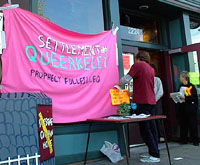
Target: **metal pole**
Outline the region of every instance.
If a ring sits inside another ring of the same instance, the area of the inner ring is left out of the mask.
[[[85,154],[84,165],[86,165],[87,157],[88,149],[90,137],[90,135],[92,123],[89,123],[88,134],[88,136],[87,141]]]
[[[165,140],[165,142],[167,150],[169,162],[170,165],[173,165],[171,163],[170,152],[169,151],[167,139],[165,129],[163,121],[163,119],[160,119],[163,131]]]
[[[126,139],[125,125],[126,124],[121,124],[123,133],[124,142],[126,153],[126,155],[127,165],[129,165],[129,153]]]

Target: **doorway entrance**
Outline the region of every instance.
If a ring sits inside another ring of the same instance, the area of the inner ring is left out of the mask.
[[[168,138],[175,141],[179,140],[179,124],[176,116],[178,108],[178,105],[173,102],[169,97],[170,93],[173,92],[178,91],[179,87],[180,84],[179,79],[180,72],[185,70],[189,72],[194,72],[199,74],[200,58],[200,43],[196,43],[198,44],[194,44],[177,48],[166,51],[163,54],[163,58],[162,58],[164,66],[164,71],[165,71],[163,79],[164,93],[163,103],[164,105],[164,112],[167,116],[166,124],[167,134]],[[200,84],[195,84],[198,94],[198,99],[200,103],[200,101]],[[200,104],[199,105],[198,110],[197,115],[198,113],[198,123],[200,126]]]
[[[156,68],[156,76],[160,77],[160,76],[162,72],[161,72],[160,55],[160,50],[154,50],[146,49],[130,46],[123,45],[122,48],[122,55],[123,63],[124,75],[126,75],[134,63],[134,56],[139,52],[137,51],[143,50],[147,51],[150,54],[151,58],[150,64],[153,64]],[[129,124],[129,145],[132,146],[130,147],[139,145],[144,144],[143,140],[140,134],[139,125],[137,124]],[[125,85],[125,87],[130,93],[134,92],[133,86],[133,82],[131,81],[130,83]],[[131,96],[130,99],[132,99]]]

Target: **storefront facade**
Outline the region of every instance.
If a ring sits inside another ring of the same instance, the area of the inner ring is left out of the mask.
[[[179,73],[183,70],[187,70],[193,72],[199,72],[199,67],[200,52],[197,46],[189,47],[186,51],[184,46],[200,43],[200,2],[196,0],[185,1],[159,0],[137,0],[133,1],[113,0],[63,0],[58,2],[49,0],[21,0],[20,7],[35,13],[66,29],[80,33],[95,34],[112,28],[113,25],[119,27],[117,38],[118,52],[118,65],[120,77],[127,73],[130,67],[134,62],[134,55],[140,50],[145,50],[149,52],[151,56],[151,63],[157,67],[157,76],[161,77],[164,86],[163,109],[168,118],[166,122],[166,128],[169,139],[173,140],[177,140],[178,136],[178,124],[176,118],[176,109],[175,105],[169,98],[169,93],[174,90],[178,90],[179,83],[178,78]],[[84,158],[84,154],[86,143],[88,127],[88,123],[83,123],[65,124],[58,124],[54,125],[54,141],[56,164],[61,164],[82,161]],[[117,125],[112,125],[96,124],[92,130],[90,147],[89,148],[88,159],[92,159],[102,157],[99,150],[105,140],[117,143],[123,147],[121,131]],[[133,124],[130,128],[130,144],[135,144],[142,143],[137,126]],[[125,87],[131,91],[133,88],[131,83]],[[0,5],[7,3],[7,1],[3,0]],[[20,3],[16,0],[13,0],[12,3]]]

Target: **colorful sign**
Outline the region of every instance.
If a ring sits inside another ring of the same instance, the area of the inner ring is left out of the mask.
[[[111,115],[116,113],[116,107],[111,105],[109,90],[119,80],[118,73],[118,68],[116,64],[116,35],[112,35],[112,30],[93,35],[89,35],[72,32],[62,28],[44,19],[33,13],[19,8],[7,10],[3,10],[5,19],[4,26],[6,37],[6,41],[7,49],[4,50],[2,57],[2,76],[2,88],[1,92],[20,92],[43,93],[52,99],[53,115],[54,123],[67,123],[87,120],[89,118],[96,118]]]
[[[52,111],[52,107],[48,105],[49,106],[40,105],[37,107],[38,111],[38,124],[39,138],[40,156],[40,160],[41,162],[46,160],[52,157],[54,157],[53,138],[53,124]]]
[[[190,82],[194,85],[199,85],[200,84],[200,80],[199,73],[197,72],[189,72],[189,78]]]
[[[122,93],[117,89],[110,89],[110,92],[112,105],[121,105],[119,104],[126,102],[124,103],[130,104],[129,94],[128,93],[126,89],[122,89],[123,93]]]

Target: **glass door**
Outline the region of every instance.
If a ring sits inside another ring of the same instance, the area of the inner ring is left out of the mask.
[[[167,51],[163,54],[165,66],[164,67],[165,73],[164,92],[165,92],[164,96],[165,98],[164,102],[165,106],[164,106],[166,114],[168,118],[166,124],[168,136],[172,139],[176,140],[179,136],[179,125],[176,117],[176,113],[178,109],[178,105],[173,102],[172,99],[169,98],[169,94],[172,92],[178,91],[179,89],[180,84],[179,79],[180,72],[184,71],[184,70],[189,72],[190,76],[190,82],[195,85],[195,86],[197,90],[199,103],[198,110],[198,122],[200,125],[200,85],[199,81],[200,52],[200,43],[196,43],[198,44],[194,44],[177,48],[170,50]]]
[[[123,45],[122,48],[122,57],[123,63],[124,75],[126,75],[130,69],[131,67],[134,63],[134,57],[138,52],[138,47],[129,46],[125,45]],[[132,80],[129,84],[125,84],[125,89],[127,89],[130,93],[133,92],[133,82]]]

